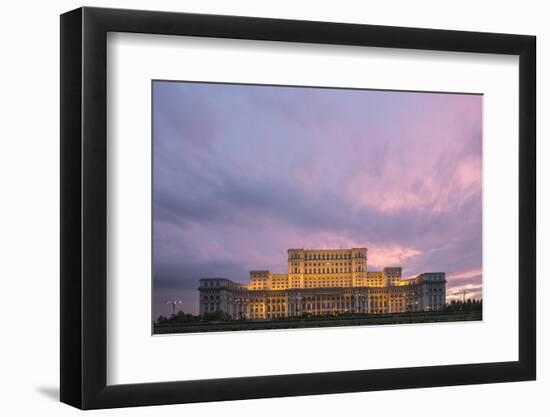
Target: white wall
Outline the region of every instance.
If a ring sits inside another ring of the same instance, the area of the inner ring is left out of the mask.
[[[58,402],[58,291],[59,253],[58,249],[59,171],[58,143],[59,109],[59,14],[83,4],[77,1],[64,0],[55,2],[4,2],[2,9],[1,35],[2,48],[1,81],[1,121],[0,184],[3,198],[0,207],[0,256],[2,341],[0,349],[0,409],[6,415],[74,415],[77,411]],[[549,81],[543,76],[550,73],[550,27],[543,1],[407,1],[291,1],[219,0],[97,1],[87,0],[86,5],[319,20],[532,34],[538,36],[538,49],[539,225],[539,326],[539,377],[537,382],[292,398],[102,411],[98,415],[173,415],[177,413],[230,416],[315,414],[321,416],[335,416],[343,412],[355,414],[424,416],[439,415],[443,409],[446,416],[483,415],[543,415],[549,412],[545,394],[550,390],[550,368],[548,358],[550,330],[548,304],[543,304],[540,294],[550,293],[549,279],[550,269],[542,257],[550,248],[550,222],[539,213],[550,212],[550,189],[543,190],[544,181],[550,179],[550,146],[540,140],[549,134],[549,122],[542,119],[550,93]]]

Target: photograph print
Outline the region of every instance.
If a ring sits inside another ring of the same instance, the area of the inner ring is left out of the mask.
[[[402,325],[482,320],[482,94],[430,92],[152,80],[152,205],[152,333],[161,334],[327,327],[332,326]]]

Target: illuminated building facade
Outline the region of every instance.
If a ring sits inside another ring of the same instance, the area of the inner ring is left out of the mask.
[[[412,279],[401,279],[402,267],[389,267],[379,271],[367,271],[367,248],[352,248],[352,249],[320,250],[288,249],[288,270],[286,274],[274,274],[266,270],[250,271],[250,281],[246,284],[237,283],[225,278],[200,278],[200,314],[222,312],[234,319],[269,319],[307,315],[326,316],[340,314],[382,314],[415,311],[440,311],[446,304],[446,284],[445,273],[439,272],[423,273]]]

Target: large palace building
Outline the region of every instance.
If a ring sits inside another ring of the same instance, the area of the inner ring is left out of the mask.
[[[222,312],[234,319],[267,319],[308,315],[359,314],[363,313],[378,314],[417,311],[440,311],[446,304],[446,281],[444,272],[435,272],[423,273],[412,279],[402,279],[401,275],[402,267],[388,267],[381,271],[367,271],[367,248],[353,248],[334,250],[316,250],[288,249],[288,272],[284,274],[274,274],[266,270],[251,271],[249,284],[239,284],[225,278],[200,278],[200,314]]]

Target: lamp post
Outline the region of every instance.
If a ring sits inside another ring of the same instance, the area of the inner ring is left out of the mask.
[[[172,314],[175,315],[175,308],[177,304],[182,304],[182,300],[171,300],[166,303],[167,305],[171,305],[172,307]]]
[[[240,297],[234,299],[237,306],[238,318],[240,320],[242,320],[243,316],[243,299]]]

